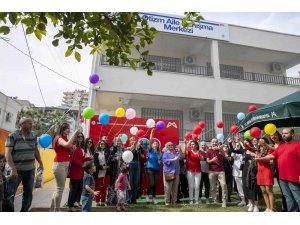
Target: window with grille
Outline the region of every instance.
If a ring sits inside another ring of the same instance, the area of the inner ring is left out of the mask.
[[[230,127],[238,122],[237,119],[236,114],[224,114],[222,115],[223,119],[224,126],[223,131],[225,132],[223,132],[225,137],[227,137],[230,133]]]
[[[158,109],[154,108],[142,108],[142,117],[145,118],[151,118],[156,119],[154,118],[160,119],[175,120],[179,120],[179,137],[181,141],[183,138],[183,111],[175,110]]]
[[[155,63],[155,65],[153,68],[153,70],[169,71],[174,72],[181,72],[181,59],[179,58],[166,57],[162,56],[148,55],[147,58],[147,60]]]
[[[243,67],[239,66],[235,66],[231,65],[220,64],[220,73],[221,77],[230,78],[238,79],[242,79],[244,75],[244,71]],[[211,63],[209,62],[207,62],[207,67],[211,68]]]

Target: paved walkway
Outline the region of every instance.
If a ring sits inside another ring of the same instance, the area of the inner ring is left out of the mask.
[[[44,184],[42,188],[35,189],[33,193],[33,199],[32,203],[31,208],[50,208],[52,196],[56,186],[55,181],[54,179]],[[63,207],[66,203],[68,198],[69,190],[69,180],[68,178],[65,187],[66,187],[64,191],[61,203],[61,207]],[[15,211],[18,212],[21,210],[22,200],[22,192],[15,197]]]

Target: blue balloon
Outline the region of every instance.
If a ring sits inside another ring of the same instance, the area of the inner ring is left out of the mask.
[[[41,135],[39,139],[39,143],[42,148],[46,148],[50,146],[52,143],[52,137],[48,134],[45,134]]]
[[[239,120],[243,120],[245,118],[245,114],[241,112],[237,114],[237,119]]]
[[[224,135],[223,134],[219,134],[218,133],[217,138],[219,142],[223,142],[224,140]]]
[[[110,117],[107,113],[103,113],[99,115],[98,119],[100,124],[105,125],[109,123]]]
[[[122,142],[123,143],[124,143],[128,140],[128,136],[126,134],[122,134],[120,137],[120,138]]]

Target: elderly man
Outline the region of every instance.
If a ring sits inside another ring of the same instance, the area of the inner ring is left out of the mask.
[[[278,168],[279,172],[279,180],[282,191],[286,199],[287,207],[289,212],[293,212],[300,211],[300,143],[294,140],[294,130],[291,128],[284,128],[282,132],[282,137],[285,142],[278,147],[273,153],[264,157],[255,159],[258,161],[268,161],[274,159],[277,161]]]
[[[14,211],[14,199],[16,191],[20,183],[22,182],[23,186],[22,207],[20,212],[27,212],[30,208],[32,200],[32,195],[34,183],[35,165],[35,159],[37,160],[41,169],[43,170],[43,165],[37,145],[37,140],[35,135],[31,132],[32,126],[32,119],[24,117],[19,121],[20,129],[13,132],[8,135],[5,145],[5,154],[7,162],[10,168],[11,172],[10,174],[11,178],[8,182],[8,197],[9,195],[8,203],[10,208]]]

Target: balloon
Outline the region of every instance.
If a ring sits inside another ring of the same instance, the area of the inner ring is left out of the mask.
[[[115,112],[116,117],[120,118],[123,117],[124,117],[125,113],[125,112],[124,108],[120,108],[122,107],[118,108],[117,108]]]
[[[270,123],[266,125],[265,124],[264,131],[265,133],[269,135],[272,135],[276,132],[277,128],[274,124]]]
[[[155,127],[155,121],[152,119],[148,119],[146,122],[146,124],[147,128],[151,128]]]
[[[128,120],[130,120],[136,117],[136,111],[134,109],[130,108],[128,110],[127,108],[125,115]]]
[[[192,138],[192,134],[188,132],[184,135],[184,139],[187,140],[191,140]]]
[[[218,123],[216,124],[218,128],[223,128],[224,126],[224,124],[221,120],[220,122],[216,122]]]
[[[193,132],[194,134],[198,135],[202,132],[202,128],[198,125],[196,125],[195,127],[194,125]]]
[[[250,131],[248,129],[244,134],[244,138],[251,140],[254,138],[250,135]]]
[[[245,118],[245,114],[241,112],[237,114],[237,119],[239,120],[243,120]]]
[[[261,135],[261,129],[257,127],[254,127],[250,129],[250,135],[255,138],[259,138]]]
[[[146,148],[147,150],[149,143],[150,145],[150,141],[146,138],[143,138],[139,139],[139,142],[142,142],[144,146],[144,148]]]
[[[91,74],[89,78],[90,82],[90,83],[94,84],[98,83],[99,79],[99,75],[97,74],[92,74],[92,76]]]
[[[204,121],[200,121],[198,125],[203,129],[203,127],[204,129],[206,125]]]
[[[39,143],[42,148],[46,148],[50,146],[52,142],[52,137],[48,134],[45,134],[41,135],[39,139]]]
[[[144,130],[140,130],[142,129],[138,130],[136,133],[136,136],[139,138],[141,138],[146,135],[145,134]]]
[[[133,154],[130,150],[126,150],[128,151],[123,152],[122,157],[123,161],[127,163],[131,162],[133,158]]]
[[[127,139],[128,141],[128,136],[126,134],[122,134],[120,137],[120,138],[122,142],[122,143],[126,143]]]
[[[105,125],[109,123],[110,117],[107,113],[103,113],[99,115],[98,119],[100,124]]]
[[[93,108],[89,107],[87,107],[83,110],[82,114],[85,119],[90,119],[94,116],[95,112]]]
[[[231,125],[230,132],[230,133],[235,134],[239,132],[239,127],[235,125],[233,125],[232,127]]]
[[[252,112],[256,110],[258,108],[254,105],[250,105],[248,109],[248,112]]]
[[[156,124],[157,131],[158,130],[160,130],[164,128],[165,127],[165,123],[162,121],[158,121]]]
[[[132,127],[130,128],[130,132],[132,135],[136,135],[136,134],[138,130],[138,128],[136,127]]]
[[[219,142],[223,142],[224,140],[224,135],[222,134],[217,134],[217,138]]]
[[[194,135],[193,138],[193,140],[198,141],[199,141],[199,135]]]

